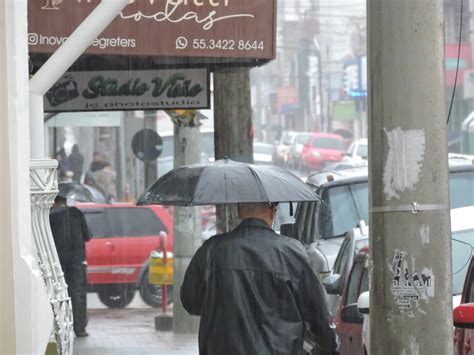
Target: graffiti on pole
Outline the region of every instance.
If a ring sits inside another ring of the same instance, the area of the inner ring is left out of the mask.
[[[435,279],[432,269],[427,268],[423,268],[421,272],[415,271],[415,261],[412,257],[410,268],[407,260],[408,252],[399,250],[396,250],[392,261],[388,265],[393,275],[391,287],[391,292],[399,309],[402,314],[406,314],[411,318],[415,316],[415,311],[425,314],[423,307],[423,303],[434,297]]]

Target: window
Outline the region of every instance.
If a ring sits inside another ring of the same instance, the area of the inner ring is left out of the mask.
[[[368,187],[367,183],[358,183],[356,184],[330,187],[322,191],[322,200],[319,224],[320,235],[324,238],[340,236],[356,227],[360,220],[368,221]]]
[[[326,137],[322,138],[318,137],[313,142],[313,148],[331,149],[344,151],[344,146],[342,141],[338,139]]]
[[[366,145],[359,145],[357,149],[357,155],[361,157],[367,157],[368,155],[368,146]]]
[[[344,269],[343,264],[343,260],[348,248],[349,243],[349,239],[345,239],[341,247],[334,264],[334,268],[333,269],[335,274],[338,274],[342,275]]]
[[[344,304],[344,306],[346,306],[357,302],[358,294],[358,286],[361,275],[363,271],[363,264],[360,262],[356,262],[358,263],[355,263],[352,270],[350,274],[347,295],[346,293],[346,298]]]
[[[457,208],[469,206],[474,205],[474,171],[469,171],[465,172],[454,172],[450,173],[450,177],[449,182],[450,186],[450,190],[451,208]]]
[[[464,283],[471,259],[472,255],[472,247],[474,244],[474,230],[463,230],[452,233],[452,262],[453,284],[453,290],[452,288],[453,295],[458,295],[462,293]]]
[[[109,223],[111,232],[111,237],[130,237],[153,236],[158,236],[161,231],[166,231],[166,230],[163,224],[155,214],[149,208],[110,208],[105,210],[106,217]]]
[[[312,135],[298,135],[295,140],[297,144],[306,144],[310,140],[311,136]]]
[[[103,210],[84,209],[82,211],[85,217],[88,226],[93,238],[103,238],[110,233],[109,232],[107,227],[105,221]]]
[[[369,291],[369,283],[368,270],[366,269],[364,269],[361,280],[359,290],[359,295],[367,291]]]
[[[471,274],[469,280],[468,293],[466,296],[466,303],[474,303],[474,273],[472,269],[471,270]]]

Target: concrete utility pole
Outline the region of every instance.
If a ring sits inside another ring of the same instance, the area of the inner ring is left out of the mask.
[[[185,272],[194,253],[202,243],[200,207],[174,207],[174,285],[173,300],[174,304],[173,309],[173,327],[175,333],[194,333],[198,331],[199,327],[199,317],[190,316],[183,307],[180,298],[180,288],[183,282]],[[198,127],[180,127],[175,124],[174,133],[174,167],[199,163],[201,156],[200,132]]]
[[[228,157],[233,160],[244,162],[253,163],[253,134],[251,101],[250,84],[250,69],[246,68],[238,68],[218,71],[214,73],[214,117],[215,159],[222,159]],[[226,220],[229,230],[236,226],[237,218],[236,206],[229,206],[226,217],[225,207],[217,207],[217,230],[221,232],[225,230]]]
[[[444,77],[443,0],[368,0],[369,88],[369,115],[370,162],[369,166],[370,250],[372,275],[370,301],[370,350],[371,354],[398,355],[439,354],[448,355],[453,353],[452,326],[452,305],[451,246]]]
[[[152,160],[154,161],[145,162],[145,189],[149,186],[154,183],[157,178],[157,160]],[[156,122],[157,120],[157,111],[144,111],[144,128],[147,129],[157,130]]]

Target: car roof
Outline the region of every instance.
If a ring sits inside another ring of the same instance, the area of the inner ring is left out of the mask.
[[[115,202],[113,203],[108,204],[98,203],[77,203],[73,206],[75,207],[88,209],[86,208],[124,208],[126,207],[131,208],[129,207],[136,208],[163,208],[163,206],[157,205],[145,205],[137,206],[133,203],[131,202]]]
[[[326,184],[335,184],[342,181],[347,182],[367,181],[368,177],[368,167],[357,167],[353,168],[330,171],[317,173],[309,176],[306,182],[316,186],[320,186]],[[332,181],[327,180],[332,178]]]
[[[306,182],[312,185],[319,187],[323,185],[336,185],[354,182],[362,182],[368,180],[368,169],[367,165],[362,167],[357,167],[346,169],[314,173],[307,178]],[[465,159],[453,158],[449,158],[449,171],[452,172],[474,171],[474,164]],[[331,182],[327,179],[331,179]]]
[[[333,133],[317,132],[315,132],[311,134],[313,135],[311,136],[316,137],[321,137],[321,138],[325,137],[330,138],[343,139],[343,137],[341,135]]]

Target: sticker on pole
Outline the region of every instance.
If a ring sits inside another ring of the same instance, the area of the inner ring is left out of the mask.
[[[407,260],[407,251],[396,250],[392,262],[388,266],[393,274],[393,278],[391,288],[391,292],[399,309],[402,314],[406,314],[412,318],[416,312],[424,314],[423,305],[429,302],[429,299],[434,297],[435,278],[432,269],[424,268],[419,272],[415,270],[415,261],[412,256],[411,266]]]

